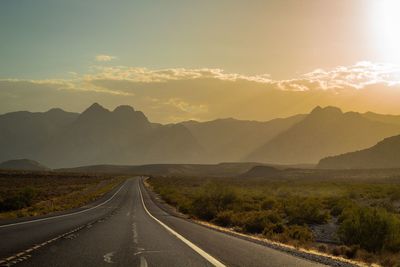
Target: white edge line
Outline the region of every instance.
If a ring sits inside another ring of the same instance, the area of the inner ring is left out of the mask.
[[[3,225],[0,225],[0,228],[4,228],[13,226],[27,224],[41,221],[45,221],[54,219],[59,218],[66,217],[82,213],[87,212],[94,209],[104,205],[105,204],[112,200],[120,191],[126,184],[126,181],[110,198],[103,202],[93,207],[79,211],[78,211],[71,213],[61,215],[50,217],[21,222]]]
[[[217,267],[226,267],[225,265],[203,250],[191,242],[181,235],[175,231],[158,219],[151,214],[146,207],[145,203],[144,202],[142,193],[140,187],[140,180],[139,182],[139,191],[142,203],[144,209],[148,215],[162,226],[171,233],[183,242],[200,255],[208,261],[213,265]]]

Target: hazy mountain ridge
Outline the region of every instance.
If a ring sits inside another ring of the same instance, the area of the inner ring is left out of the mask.
[[[152,162],[157,163],[186,162],[190,162],[198,160],[195,154],[203,150],[195,139],[186,128],[177,126],[159,126],[148,121],[144,114],[128,106],[120,106],[112,111],[106,109],[95,103],[81,114],[70,126],[66,131],[59,135],[54,136],[46,150],[41,156],[43,162],[49,162],[53,166],[77,166],[103,163],[116,164],[130,164],[135,163],[140,164]],[[59,153],[60,150],[64,152],[56,158],[50,156]]]
[[[23,111],[8,113],[0,116],[0,161],[19,158],[37,158],[37,152],[41,150],[43,146],[52,136],[56,135],[66,129],[80,114],[76,113],[66,112],[60,109],[52,109],[46,112],[33,112]]]
[[[282,119],[276,119],[265,122],[239,120],[231,118],[221,119],[205,122],[188,121],[180,123],[188,128],[193,135],[204,148],[208,158],[214,162],[233,161],[240,161],[243,157],[262,145],[266,142],[285,130],[304,119],[305,115],[297,115]]]
[[[400,115],[382,114],[380,114],[372,112],[367,112],[362,114],[362,116],[366,118],[371,120],[378,121],[391,124],[400,124]]]
[[[0,115],[0,143],[2,147],[0,154],[0,160],[5,160],[17,158],[31,158],[53,167],[61,167],[104,163],[115,164],[139,164],[153,162],[169,163],[174,162],[193,162],[199,160],[196,155],[202,151],[196,140],[184,126],[163,126],[149,122],[144,114],[128,106],[119,106],[115,110],[110,111],[96,103],[80,114],[66,112],[59,109],[53,109],[44,113],[17,112]]]
[[[324,169],[363,169],[396,168],[400,168],[400,135],[386,138],[375,145],[369,148],[362,150],[325,158],[320,161],[317,167]]]
[[[150,122],[144,114],[129,106],[120,106],[111,111],[96,103],[80,114],[67,112],[60,109],[53,109],[43,113],[17,112],[0,115],[0,146],[0,160],[23,158],[33,159],[53,168],[106,164],[131,165],[183,163],[184,164],[213,164],[221,162],[257,162],[275,164],[317,163],[321,158],[353,151],[369,147],[386,137],[400,134],[400,123],[389,124],[381,121],[397,121],[397,116],[374,114],[363,114],[352,112],[343,113],[340,109],[332,107],[323,108],[317,107],[309,114],[263,122],[238,120],[230,118],[204,122],[191,121],[165,125]],[[374,116],[370,120],[367,116]]]
[[[277,136],[250,154],[245,160],[250,161],[287,164],[300,163],[317,163],[320,159],[331,155],[335,155],[362,149],[366,148],[372,145],[386,137],[395,135],[400,133],[400,125],[394,124],[390,124],[375,120],[365,118],[362,114],[354,112],[343,113],[339,108],[333,107],[327,107],[325,108],[317,107],[301,121]]]
[[[111,173],[118,174],[141,175],[170,176],[183,176],[188,177],[192,176],[215,177],[233,177],[245,172],[256,166],[261,165],[258,163],[230,163],[208,164],[152,164],[136,166],[128,165],[102,165],[86,166],[74,168],[67,168],[56,170],[63,172],[73,172],[96,173]]]

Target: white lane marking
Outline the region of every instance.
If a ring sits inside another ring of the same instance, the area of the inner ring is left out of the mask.
[[[140,183],[139,185],[139,191],[141,199],[142,204],[144,209],[148,215],[162,226],[172,234],[182,241],[183,242],[200,255],[213,265],[217,267],[226,267],[225,265],[203,250],[191,242],[181,235],[175,231],[158,219],[151,214],[148,210],[144,202],[142,192],[140,188]]]
[[[115,262],[112,261],[112,257],[113,257],[115,252],[111,252],[106,254],[103,256],[105,262],[111,264]]]
[[[137,228],[135,223],[133,223],[132,226],[133,237],[133,241],[136,245],[138,242],[138,237]]]
[[[146,260],[142,255],[140,258],[140,267],[148,267],[148,265]]]
[[[40,244],[35,245],[32,247],[26,250],[9,257],[8,258],[0,259],[0,266],[9,266],[13,265],[12,261],[18,261],[20,258],[25,257],[29,257],[31,256],[27,253],[30,253],[53,242],[69,235],[73,233],[77,232],[83,228],[84,228],[84,226],[80,226],[80,227],[74,229],[66,233],[60,235],[54,238],[44,242]]]
[[[46,218],[38,219],[27,221],[9,224],[3,225],[0,226],[0,228],[5,228],[7,227],[19,225],[32,223],[42,221],[50,220],[58,218],[66,217],[82,213],[87,212],[91,210],[95,209],[104,205],[113,199],[120,191],[126,184],[126,181],[110,198],[103,202],[93,207],[83,210],[71,213],[55,216]]]
[[[152,251],[148,251],[142,250],[143,251],[136,252],[134,253],[135,257],[137,255],[143,254],[147,253],[145,254],[152,253],[162,253],[166,251],[156,250]]]

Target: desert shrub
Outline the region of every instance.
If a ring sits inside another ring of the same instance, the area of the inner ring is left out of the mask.
[[[233,226],[234,224],[233,220],[234,214],[232,211],[221,211],[223,212],[219,212],[212,221],[212,223],[214,223],[220,226],[225,227]]]
[[[186,214],[190,213],[190,209],[191,207],[190,202],[186,200],[183,200],[177,204],[177,207],[176,205],[178,211],[182,213]]]
[[[262,234],[269,238],[274,238],[274,237],[283,233],[285,233],[284,232],[286,228],[284,224],[280,223],[275,224],[273,223],[268,223],[264,229]]]
[[[281,217],[277,212],[272,212],[272,211],[267,213],[266,212],[268,221],[275,224],[280,223],[282,222],[282,218]]]
[[[237,204],[233,209],[239,212],[245,211],[247,212],[254,211],[258,211],[259,209],[259,207],[253,203],[246,201],[241,201],[237,203]]]
[[[34,199],[36,195],[36,191],[32,188],[30,187],[26,187],[20,191],[19,192],[12,196],[6,197],[0,204],[0,211],[9,211],[16,210],[28,207],[28,206],[32,205]]]
[[[208,184],[201,188],[198,193],[194,198],[191,204],[191,210],[194,215],[201,219],[208,220],[214,219],[216,215],[220,212],[228,209],[237,200],[237,196],[234,191],[233,191],[227,187],[216,185],[218,184]]]
[[[269,210],[273,209],[276,205],[276,200],[272,198],[267,198],[269,199],[265,199],[261,204],[261,209],[265,210]]]
[[[287,227],[285,231],[285,234],[291,239],[297,240],[303,243],[309,242],[314,240],[314,237],[311,231],[308,227],[304,226],[297,225],[294,225]]]
[[[400,200],[400,189],[396,188],[394,189],[390,192],[390,200],[392,201],[396,201]]]
[[[317,248],[319,252],[326,253],[328,252],[328,248],[327,245],[323,244],[319,244]]]
[[[342,222],[339,228],[338,234],[340,238],[345,244],[354,245],[360,245],[360,247],[372,252],[376,252],[384,250],[400,251],[400,221],[397,216],[389,213],[383,209],[360,207],[353,207],[345,210],[342,215]]]
[[[347,198],[343,198],[335,197],[327,200],[327,205],[330,210],[330,214],[335,217],[337,217],[341,215],[344,209],[351,207],[354,205],[354,202],[351,200]]]
[[[325,210],[320,201],[311,199],[293,199],[287,203],[285,207],[285,211],[287,215],[290,224],[299,224],[297,225],[306,224],[322,224],[326,222],[329,218],[329,213]]]
[[[236,222],[239,226],[241,226],[244,231],[250,233],[262,233],[268,222],[267,214],[265,212],[257,211],[253,211],[251,212],[247,212],[243,213],[237,217]]]
[[[359,250],[359,247],[357,246],[352,246],[350,247],[343,245],[339,246],[335,246],[332,250],[331,253],[335,256],[344,256],[347,258],[351,259],[355,258]]]

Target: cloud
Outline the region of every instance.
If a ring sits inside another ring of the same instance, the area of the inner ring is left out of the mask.
[[[180,80],[203,79],[207,78],[212,79],[226,80],[230,81],[243,80],[258,82],[269,82],[270,80],[268,74],[258,75],[250,76],[252,75],[244,75],[233,73],[226,73],[221,69],[204,68],[194,69],[176,68],[153,70],[146,68],[119,66],[108,67],[98,66],[94,66],[94,73],[85,75],[85,79],[126,80],[136,82],[145,82],[149,83],[156,82],[165,82],[173,80]]]
[[[284,80],[273,80],[268,74],[254,75],[245,75],[234,73],[227,73],[221,69],[203,68],[195,69],[175,68],[154,70],[143,68],[120,66],[106,67],[100,66],[96,66],[93,73],[85,75],[84,78],[88,80],[104,80],[125,81],[141,83],[159,83],[171,81],[205,79],[212,79],[231,82],[244,81],[258,83],[261,85],[273,86],[281,90],[296,91],[319,90],[335,90],[347,88],[360,89],[372,84],[386,84],[390,86],[400,84],[400,66],[389,64],[375,63],[365,61],[349,66],[339,66],[330,70],[318,69],[304,74],[292,79]]]
[[[279,88],[286,90],[298,90],[302,91],[307,90],[340,90],[348,88],[353,89],[363,89],[368,86],[375,84],[384,84],[390,86],[394,86],[400,84],[400,67],[392,64],[375,63],[364,61],[351,66],[340,66],[329,70],[317,69],[311,72],[305,74],[296,79],[277,81]]]
[[[331,105],[338,106],[345,110],[350,110],[362,112],[369,111],[400,114],[400,68],[394,65],[360,62],[350,66],[340,66],[330,69],[318,69],[290,79],[282,80],[274,80],[268,74],[256,75],[246,75],[226,72],[220,69],[207,68],[187,69],[183,68],[155,69],[120,66],[95,66],[86,73],[74,73],[70,79],[22,80],[0,80],[0,113],[17,110],[42,110],[52,107],[62,107],[74,111],[81,111],[93,102],[99,102],[110,108],[123,104],[129,104],[142,111],[153,121],[165,123],[191,119],[206,120],[224,117],[235,117],[241,119],[266,120],[301,113],[307,113],[317,105]]]
[[[96,61],[101,62],[108,62],[113,60],[117,58],[114,56],[102,54],[99,55],[98,54],[95,58]]]

